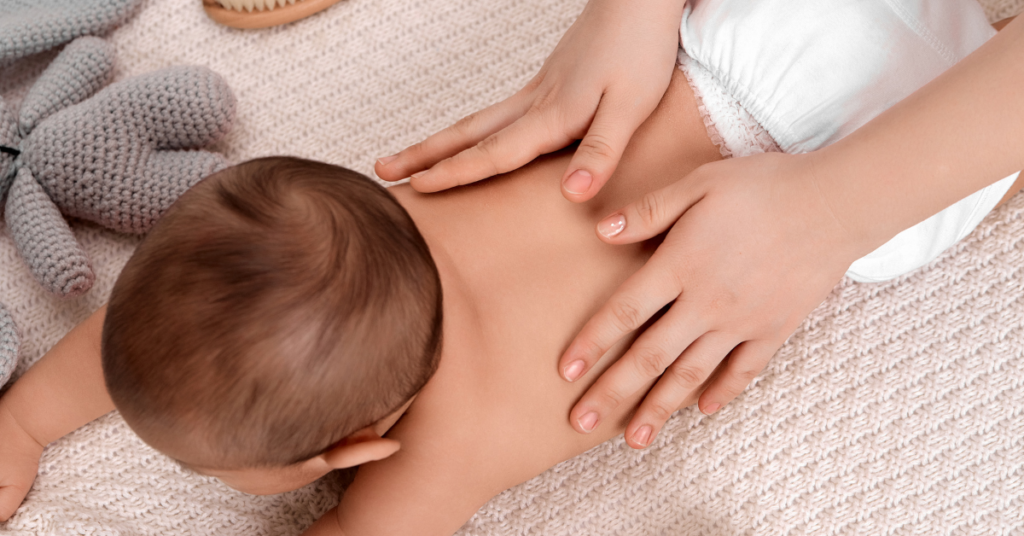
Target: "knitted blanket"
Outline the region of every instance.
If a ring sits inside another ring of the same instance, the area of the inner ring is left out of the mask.
[[[991,214],[971,236],[928,267],[890,283],[863,285],[844,280],[796,332],[746,393],[711,418],[689,409],[676,414],[648,451],[634,452],[617,438],[494,498],[462,528],[460,535],[818,534],[945,533],[1010,534],[1024,530],[1024,195]],[[174,64],[203,64],[224,75],[238,97],[237,124],[220,148],[233,161],[264,155],[289,154],[329,161],[371,174],[374,158],[391,153],[520,88],[530,78],[584,5],[584,0],[347,0],[312,18],[282,28],[242,32],[218,26],[205,19],[199,0],[148,0],[135,18],[109,36],[119,55],[118,79]],[[3,534],[185,534],[258,535],[297,534],[334,504],[348,474],[335,473],[303,489],[274,497],[252,497],[230,490],[216,480],[190,473],[142,443],[114,412],[46,448],[36,484],[16,516],[0,528]],[[137,240],[77,222],[73,229],[95,263],[96,287],[77,301],[59,301],[34,282],[6,233],[0,235],[0,294],[22,331],[22,371],[105,299]],[[54,55],[50,52],[1,67],[0,94],[15,101]],[[1018,12],[1024,0],[984,0],[993,19]]]

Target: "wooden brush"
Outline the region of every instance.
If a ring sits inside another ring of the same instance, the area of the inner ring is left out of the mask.
[[[314,14],[326,9],[341,0],[203,0],[204,9],[210,18],[219,23],[230,27],[246,29],[264,28],[289,23]]]

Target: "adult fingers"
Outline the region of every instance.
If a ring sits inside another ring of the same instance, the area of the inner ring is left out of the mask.
[[[627,106],[612,99],[606,94],[600,102],[590,127],[578,147],[563,177],[562,184],[562,191],[565,198],[575,202],[584,202],[595,196],[612,176],[630,139],[640,124],[636,113],[630,114]]]
[[[634,448],[646,448],[660,432],[665,423],[687,398],[700,388],[711,375],[722,360],[735,347],[735,339],[721,333],[711,332],[703,335],[692,344],[667,368],[653,388],[648,393],[632,419],[625,432],[627,443]]]
[[[597,225],[597,232],[603,241],[613,244],[627,244],[649,239],[663,232],[672,226],[683,214],[703,197],[703,190],[694,186],[693,182],[684,178],[665,187],[645,194],[641,199],[628,205],[601,220]]]
[[[396,154],[379,158],[375,165],[375,172],[382,180],[395,181],[406,178],[464,150],[506,127],[525,114],[529,108],[528,95],[522,91],[505,100],[463,118],[452,125],[407,148]]]
[[[691,316],[691,309],[679,307],[678,303],[634,342],[631,348],[590,387],[570,413],[570,422],[579,432],[590,432],[612,411],[628,398],[651,385],[679,356],[685,349],[705,332],[698,318]]]
[[[764,341],[748,341],[736,347],[729,356],[724,367],[704,391],[700,397],[698,404],[703,414],[712,414],[739,395],[762,370],[778,349],[778,345]]]
[[[429,169],[412,175],[411,182],[414,189],[421,192],[434,192],[469,183],[514,170],[528,163],[538,156],[564,147],[571,141],[561,128],[552,128],[552,115],[538,112],[525,115],[503,129],[450,158],[439,162]]]
[[[559,362],[559,369],[566,380],[574,381],[581,377],[616,343],[625,336],[639,328],[665,305],[676,299],[681,292],[681,288],[665,281],[674,281],[669,263],[662,263],[659,252],[655,252],[650,261],[623,283],[603,306],[584,326],[563,354]]]

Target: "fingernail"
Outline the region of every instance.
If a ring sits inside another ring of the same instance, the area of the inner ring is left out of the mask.
[[[411,175],[410,179],[416,179],[421,177],[428,172],[424,170]]]
[[[717,403],[713,403],[706,406],[704,410],[705,415],[710,415],[716,412],[720,409],[721,405]]]
[[[651,436],[653,430],[650,425],[643,425],[636,431],[633,437],[635,443],[644,447],[648,446]]]
[[[582,194],[587,192],[592,184],[593,180],[591,174],[583,170],[578,170],[574,172],[564,181],[563,186],[566,191],[575,194]]]
[[[621,233],[625,226],[626,221],[624,215],[620,214],[617,214],[606,218],[597,224],[598,233],[607,238],[611,238]]]
[[[382,165],[385,166],[396,159],[398,155],[396,153],[395,155],[387,156],[379,158],[378,158],[377,162]]]
[[[578,360],[573,362],[565,368],[563,372],[566,379],[571,382],[577,380],[585,367],[585,363],[581,360]]]
[[[584,431],[588,433],[592,431],[596,426],[598,422],[599,418],[596,412],[590,412],[582,416],[578,421],[580,428]]]

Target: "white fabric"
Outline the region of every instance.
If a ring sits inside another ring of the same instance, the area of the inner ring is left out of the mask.
[[[849,534],[1022,534],[1024,528],[1024,212],[1024,194],[989,215],[977,230],[929,267],[889,283],[861,286],[846,280],[801,325],[750,388],[711,418],[688,408],[671,419],[650,449],[637,453],[616,438],[492,499],[460,530],[459,536],[571,536]],[[237,126],[221,147],[234,161],[270,154],[294,154],[325,160],[370,173],[375,158],[414,142],[469,113],[514,93],[532,77],[582,8],[585,0],[346,0],[312,18],[281,28],[250,32],[230,30],[208,22],[198,0],[147,0],[136,17],[112,35],[121,78],[171,64],[205,64],[225,76],[239,98]],[[116,412],[47,447],[34,488],[14,519],[0,526],[2,535],[294,536],[336,502],[341,479],[335,474],[299,491],[275,497],[249,497],[187,470],[141,443]],[[46,294],[31,277],[5,232],[0,232],[0,296],[20,326],[24,342],[21,372],[104,300],[136,240],[76,222],[74,229],[95,263],[97,286],[80,300],[62,301]],[[0,95],[17,97],[51,54],[14,67],[0,64]],[[1019,11],[1024,0],[985,0],[1005,14]]]
[[[710,138],[725,158],[746,156],[766,152],[777,152],[781,150],[769,134],[722,86],[712,73],[693,60],[681,48],[676,58],[678,67],[685,74],[694,93],[698,108]]]
[[[786,153],[809,152],[837,141],[955,64],[995,34],[978,3],[968,0],[709,0],[689,0],[681,27],[681,42],[687,54],[714,73],[728,91],[760,122]]]
[[[936,258],[944,251],[968,235],[998,203],[1019,176],[1018,172],[976,192],[925,220],[903,231],[875,250],[854,262],[845,274],[857,282],[880,282],[895,278],[924,266]]]
[[[690,0],[686,8],[680,34],[683,49],[702,69],[680,62],[704,103],[732,100],[765,129],[783,151],[793,153],[809,152],[837,141],[945,71],[995,34],[978,4],[970,0],[763,0],[756,2],[737,0]],[[1012,185],[1016,174],[982,189],[902,233],[852,265],[846,274],[858,282],[876,282],[891,279],[924,266],[975,228]],[[726,106],[707,106],[708,123],[713,123],[725,154],[759,152],[759,145],[745,150],[736,147],[750,143],[741,137],[730,139],[729,132],[750,132],[749,120]]]

